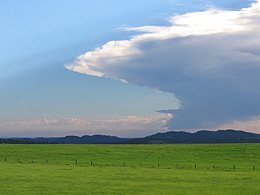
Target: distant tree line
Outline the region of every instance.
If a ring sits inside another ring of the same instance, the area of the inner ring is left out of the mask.
[[[260,143],[260,139],[245,138],[243,139],[198,139],[193,139],[177,140],[166,138],[162,138],[144,137],[146,138],[141,138],[131,139],[127,141],[119,143],[122,144],[199,144],[216,143]]]
[[[57,142],[52,142],[54,141],[49,142],[48,140],[46,141],[42,141],[30,140],[14,139],[0,139],[0,144],[57,144]]]
[[[7,139],[1,138],[0,143],[5,144],[177,144],[182,143],[186,144],[213,143],[260,143],[260,134],[234,130],[224,130],[212,131],[203,130],[192,133],[181,131],[171,131],[163,133],[158,133],[142,138],[120,138],[115,136],[101,135],[91,135],[93,136],[85,135],[80,137],[78,136],[52,137],[22,138],[11,138]]]

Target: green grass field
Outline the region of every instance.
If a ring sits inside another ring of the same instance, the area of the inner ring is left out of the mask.
[[[260,144],[208,144],[186,145],[55,145],[10,145],[2,144],[0,147],[0,194],[251,194],[260,194]]]

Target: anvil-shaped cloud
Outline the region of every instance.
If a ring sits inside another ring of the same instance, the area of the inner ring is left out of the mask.
[[[215,128],[233,121],[246,121],[260,114],[260,1],[255,1],[250,7],[235,11],[211,9],[201,12],[196,12],[178,15],[169,19],[170,26],[147,26],[125,29],[127,30],[143,32],[127,40],[111,41],[101,47],[77,57],[73,63],[65,65],[67,69],[85,74],[119,79],[137,85],[144,86],[166,92],[172,92],[181,102],[181,107],[177,110],[163,110],[159,112],[172,114],[173,118],[165,125],[171,129],[184,129]]]

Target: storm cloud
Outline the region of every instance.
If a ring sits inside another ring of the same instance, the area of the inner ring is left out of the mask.
[[[246,121],[258,116],[260,111],[260,1],[255,1],[250,7],[235,11],[211,9],[201,12],[195,12],[174,16],[169,19],[169,26],[147,26],[132,28],[128,28],[124,30],[139,31],[138,35],[132,37],[128,40],[111,41],[93,51],[89,51],[75,59],[73,63],[64,65],[67,69],[84,74],[117,79],[139,86],[144,86],[164,92],[173,93],[181,103],[180,109],[161,110],[158,112],[167,113],[174,115],[165,125],[171,129],[187,129],[216,128],[235,121]]]

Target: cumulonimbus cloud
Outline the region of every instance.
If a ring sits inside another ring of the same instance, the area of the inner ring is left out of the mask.
[[[64,65],[67,69],[88,75],[101,76],[118,79],[137,85],[144,86],[166,92],[174,93],[181,102],[181,107],[177,110],[161,110],[160,112],[173,114],[173,118],[165,125],[171,129],[187,129],[214,128],[233,121],[245,121],[260,114],[260,109],[260,1],[254,1],[250,7],[244,8],[239,11],[231,11],[212,9],[201,12],[197,12],[174,16],[169,20],[170,26],[147,26],[132,28],[126,28],[126,30],[138,31],[143,32],[127,40],[111,41],[93,51],[89,51],[75,59],[73,63]]]

